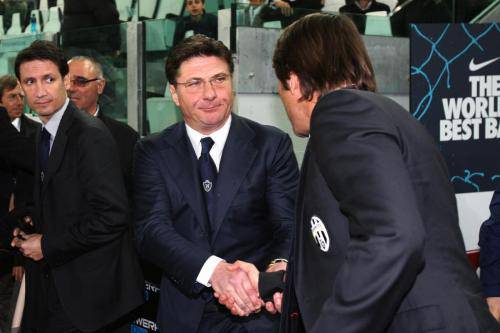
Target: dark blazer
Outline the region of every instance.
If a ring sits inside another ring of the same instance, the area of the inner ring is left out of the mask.
[[[479,281],[466,258],[464,244],[459,227],[455,198],[445,164],[436,145],[424,127],[400,106],[388,98],[369,92],[345,89],[332,92],[321,98],[312,113],[310,138],[302,166],[296,214],[297,223],[292,258],[287,275],[287,288],[282,325],[284,332],[292,332],[299,312],[306,332],[320,332],[326,329],[333,332],[371,332],[412,333],[434,331],[454,333],[498,332],[500,328],[491,315],[482,297]]]
[[[480,267],[481,271],[480,276],[483,288],[483,295],[486,297],[500,297],[500,187],[498,187],[493,196],[490,205],[490,218],[484,222],[481,226],[479,238],[480,254]]]
[[[183,122],[178,123],[159,133],[141,140],[136,146],[135,165],[135,213],[136,235],[139,252],[163,270],[159,308],[158,313],[161,330],[165,332],[196,332],[206,304],[205,296],[210,295],[214,292],[195,281],[205,261],[213,254],[231,262],[240,259],[254,264],[263,271],[272,259],[288,257],[292,228],[294,199],[298,175],[297,164],[288,135],[273,127],[261,125],[247,119],[233,115],[230,131],[223,151],[216,187],[215,224],[211,238],[206,231],[206,217],[203,196],[198,179],[197,160]],[[277,323],[272,323],[263,312],[243,319],[249,332],[270,331]]]
[[[34,130],[36,133],[36,122],[33,122],[24,116],[21,120],[21,132],[19,132],[13,127],[5,109],[1,108],[0,111],[0,247],[6,248],[10,248],[10,242],[13,228],[17,226],[17,219],[14,213],[7,215],[9,202],[11,193],[15,193],[15,204],[21,209],[27,202],[32,201],[33,182],[32,175],[34,171],[35,157],[35,147]]]
[[[132,195],[133,181],[132,177],[133,157],[134,148],[139,138],[138,133],[128,125],[107,116],[105,114],[104,110],[100,109],[97,116],[106,126],[115,140],[118,151],[120,165],[124,179],[125,187],[127,191],[129,202],[132,203]]]
[[[111,135],[102,122],[76,109],[71,101],[61,120],[51,151],[43,183],[36,176],[35,185],[35,200],[37,215],[35,226],[37,232],[42,234],[42,251],[45,258],[38,262],[26,260],[26,301],[23,323],[28,329],[39,328],[43,322],[47,301],[44,294],[46,279],[52,279],[60,302],[72,324],[81,331],[88,332],[97,330],[141,304],[143,282],[137,258],[133,248],[127,200],[115,145]],[[39,175],[39,165],[35,174]]]

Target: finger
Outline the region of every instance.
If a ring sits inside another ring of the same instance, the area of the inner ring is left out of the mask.
[[[260,305],[258,299],[257,293],[255,291],[251,286],[251,284],[245,272],[241,271],[238,276],[237,279],[233,279],[233,286],[237,294],[241,300],[244,304],[244,307],[239,304],[241,308],[245,310],[248,309],[249,312],[253,312]]]
[[[11,247],[13,247],[20,248],[23,242],[23,240],[16,237],[12,239],[11,243]]]
[[[13,231],[13,236],[16,237],[18,236],[21,231],[21,229],[19,228],[15,228]]]
[[[278,292],[273,295],[274,305],[277,311],[281,313],[282,309],[282,302],[283,294],[280,292]]]
[[[277,311],[273,303],[271,302],[266,302],[265,306],[266,310],[267,311],[272,314],[276,314]]]
[[[24,223],[29,224],[27,225],[33,226],[33,222],[31,217],[29,216],[25,216],[23,219]]]

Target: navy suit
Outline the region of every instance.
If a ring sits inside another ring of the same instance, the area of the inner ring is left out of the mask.
[[[479,243],[481,252],[480,255],[480,264],[481,272],[480,276],[483,288],[483,295],[486,297],[500,297],[500,186],[494,193],[490,206],[491,217],[483,223],[480,230]]]
[[[273,258],[288,257],[292,228],[294,199],[298,175],[297,164],[288,135],[272,127],[261,125],[233,114],[230,130],[224,147],[217,180],[214,225],[211,236],[207,234],[205,208],[198,176],[196,155],[187,135],[184,121],[178,123],[157,134],[144,139],[137,144],[135,159],[135,212],[138,252],[163,269],[159,311],[160,328],[164,332],[196,332],[206,305],[214,292],[195,281],[205,261],[213,254],[231,263],[237,259],[253,263],[262,271]],[[263,310],[260,314],[241,319],[249,332],[269,331],[276,327],[277,316],[272,320]]]
[[[500,328],[491,315],[481,295],[480,284],[466,257],[464,244],[459,228],[455,198],[446,167],[437,147],[423,126],[396,103],[385,97],[370,92],[343,89],[322,96],[312,112],[310,138],[302,167],[296,214],[297,223],[291,258],[288,269],[283,320],[283,332],[300,331],[299,312],[305,331],[309,332],[404,333],[431,332],[454,333],[499,332]]]

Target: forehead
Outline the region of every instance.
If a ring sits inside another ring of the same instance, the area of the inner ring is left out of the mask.
[[[211,77],[217,74],[222,73],[230,74],[229,67],[225,60],[221,58],[213,56],[199,56],[197,57],[193,57],[183,62],[180,67],[178,73],[178,78],[183,78],[188,79],[194,77],[204,78],[205,77]]]
[[[186,0],[186,4],[189,5],[197,4],[201,4],[203,2],[200,0]]]
[[[57,75],[61,76],[57,65],[53,62],[49,60],[32,60],[22,63],[19,68],[20,76],[21,80],[27,77],[34,77],[47,75],[48,74]]]
[[[86,60],[73,60],[68,63],[69,69],[69,73],[72,75],[81,76],[85,76],[88,74],[93,74],[94,72],[94,67],[92,63],[90,61]]]
[[[13,93],[18,93],[21,89],[20,85],[18,84],[13,88],[12,89],[7,87],[4,89],[4,93],[8,93],[7,94],[12,92]]]

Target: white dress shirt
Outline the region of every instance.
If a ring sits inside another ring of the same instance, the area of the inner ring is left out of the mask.
[[[185,123],[188,137],[198,158],[200,157],[202,148],[200,140],[209,136],[215,142],[209,153],[212,158],[217,169],[219,172],[220,161],[221,161],[223,149],[228,136],[231,123],[231,114],[226,122],[221,128],[207,136],[195,130]],[[208,287],[212,286],[209,281],[216,267],[223,259],[212,254],[206,261],[202,267],[196,279],[197,282]]]
[[[20,125],[21,120],[19,116],[18,118],[14,119],[11,123],[16,129],[19,133],[20,132],[20,128],[21,124]]]

